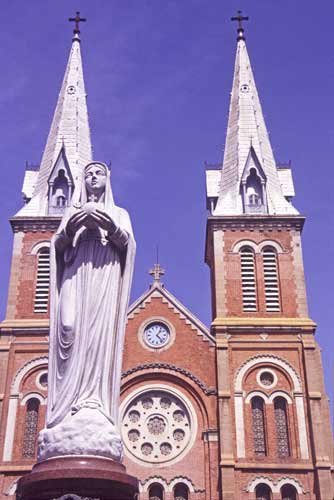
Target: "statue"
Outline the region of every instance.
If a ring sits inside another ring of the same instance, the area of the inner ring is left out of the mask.
[[[105,457],[118,461],[122,461],[122,447],[118,418],[120,383],[123,343],[126,319],[135,255],[135,243],[128,213],[114,204],[110,182],[110,171],[103,163],[93,162],[85,166],[81,189],[74,194],[72,205],[64,215],[59,228],[52,240],[51,258],[50,347],[49,356],[48,399],[46,426],[39,435],[38,462],[54,457],[73,455],[91,455]]]

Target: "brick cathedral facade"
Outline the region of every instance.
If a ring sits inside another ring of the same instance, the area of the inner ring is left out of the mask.
[[[129,307],[124,351],[120,410],[127,471],[140,479],[140,500],[229,500],[282,499],[332,500],[331,465],[333,461],[329,409],[324,386],[320,350],[315,340],[315,325],[308,315],[301,245],[301,235],[304,219],[292,204],[294,190],[290,168],[275,164],[247,51],[243,30],[239,27],[235,68],[223,165],[207,170],[207,221],[206,260],[211,272],[212,323],[210,330],[163,286],[159,264],[154,266],[150,288]],[[49,252],[51,239],[69,202],[83,166],[91,160],[91,145],[79,37],[76,33],[46,146],[39,169],[26,171],[23,188],[25,205],[10,221],[14,233],[13,252],[6,317],[0,325],[0,498],[15,498],[16,480],[32,468],[36,457],[37,435],[44,424],[47,392]]]

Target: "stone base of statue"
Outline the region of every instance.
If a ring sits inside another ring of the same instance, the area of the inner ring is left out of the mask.
[[[22,477],[18,483],[16,500],[132,500],[137,498],[138,490],[138,482],[136,478],[127,474],[125,466],[110,459],[91,456],[67,456],[49,459],[36,464],[30,473]]]

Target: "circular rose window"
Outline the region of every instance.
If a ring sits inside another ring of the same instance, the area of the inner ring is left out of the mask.
[[[127,451],[141,461],[152,463],[162,463],[175,459],[191,446],[194,429],[194,413],[190,405],[179,396],[166,390],[150,390],[133,397],[124,408],[122,422],[122,437]]]

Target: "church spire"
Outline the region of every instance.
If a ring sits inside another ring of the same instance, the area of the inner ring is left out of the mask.
[[[249,19],[242,16],[239,10],[238,15],[231,19],[238,22],[237,48],[231,97],[222,173],[220,183],[218,201],[213,213],[215,215],[240,215],[244,213],[255,213],[289,215],[298,213],[285,196],[282,189],[279,170],[277,168],[263,114],[247,50],[242,22]]]
[[[33,196],[30,203],[21,210],[19,215],[25,215],[26,211],[30,215],[37,211],[39,215],[47,215],[49,184],[50,176],[62,156],[70,171],[65,173],[74,180],[74,186],[80,178],[82,168],[92,160],[92,148],[86,99],[86,95],[81,55],[79,22],[84,21],[77,12],[76,17],[68,19],[75,22],[75,26],[70,53],[66,69],[47,140],[37,177]]]

